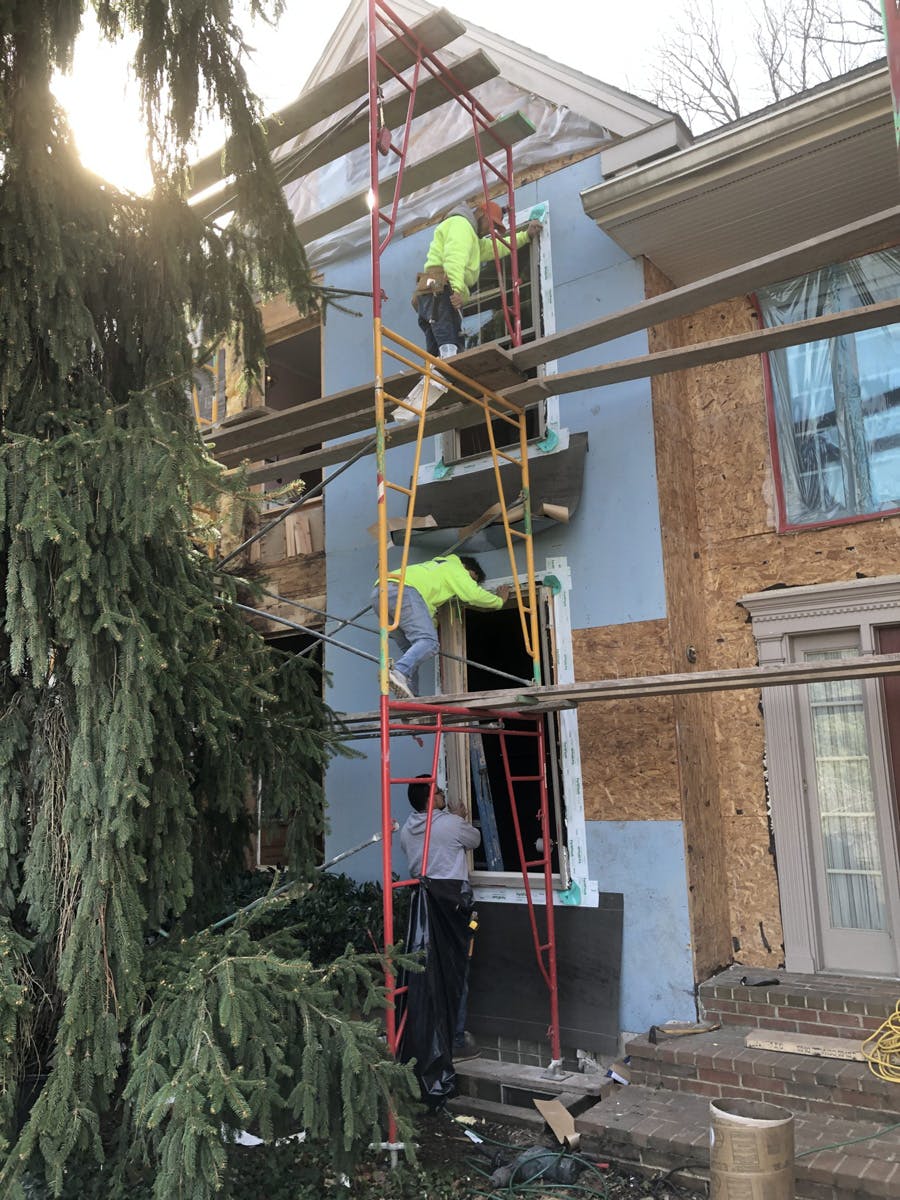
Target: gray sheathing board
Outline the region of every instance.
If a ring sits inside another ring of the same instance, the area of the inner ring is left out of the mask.
[[[618,1050],[620,985],[623,924],[623,894],[600,892],[598,908],[555,906],[562,1047],[589,1050],[597,1054],[614,1056]],[[527,907],[518,904],[478,903],[479,922],[471,968],[467,1026],[473,1033],[546,1043],[549,1020],[549,992],[537,965]],[[537,909],[538,929],[543,930],[543,906]]]

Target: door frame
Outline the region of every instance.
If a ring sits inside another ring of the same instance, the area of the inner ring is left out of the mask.
[[[769,801],[775,844],[787,970],[806,974],[838,969],[824,964],[821,925],[805,791],[806,757],[799,687],[762,688]],[[848,630],[858,631],[861,654],[878,653],[878,630],[880,626],[900,624],[900,575],[807,587],[787,588],[743,596],[739,603],[750,612],[760,666],[791,662],[801,638]],[[893,948],[892,961],[884,963],[884,970],[859,972],[897,977],[900,970],[900,871],[889,868],[900,863],[896,804],[890,803],[893,793],[883,699],[879,680],[862,680],[871,758],[872,778],[882,816],[879,829],[885,874],[885,904]]]

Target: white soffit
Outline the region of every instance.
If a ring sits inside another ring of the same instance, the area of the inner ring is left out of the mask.
[[[897,204],[900,197],[900,178],[887,67],[879,65],[856,72],[774,110],[724,128],[691,147],[582,192],[585,212],[629,254],[646,256],[678,286],[773,252]]]

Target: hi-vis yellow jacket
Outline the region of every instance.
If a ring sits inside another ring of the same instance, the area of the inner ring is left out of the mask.
[[[478,280],[481,264],[493,259],[493,243],[490,236],[479,238],[473,216],[468,209],[463,208],[454,211],[437,226],[424,265],[424,269],[439,266],[443,268],[453,291],[468,299]],[[529,240],[527,230],[522,229],[517,234],[517,246],[521,247]],[[498,240],[498,250],[500,257],[507,257],[510,251]]]
[[[479,586],[474,580],[457,555],[451,554],[419,564],[407,566],[404,585],[414,589],[422,596],[433,619],[437,608],[450,599],[457,598],[465,604],[484,609],[501,609],[505,603],[499,596]],[[398,581],[399,572],[393,572],[388,575],[389,580]]]

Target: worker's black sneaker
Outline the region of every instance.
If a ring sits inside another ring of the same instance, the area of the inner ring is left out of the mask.
[[[480,1049],[473,1036],[466,1030],[462,1043],[454,1043],[452,1054],[453,1062],[461,1062],[470,1060],[480,1056]]]
[[[397,697],[404,700],[414,700],[415,696],[409,684],[407,679],[402,673],[392,667],[389,672],[389,680],[391,692]]]

